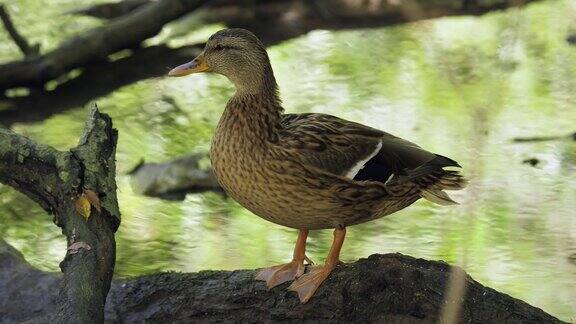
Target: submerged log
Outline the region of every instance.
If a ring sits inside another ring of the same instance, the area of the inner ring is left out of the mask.
[[[207,191],[212,191],[223,192],[213,172],[210,168],[200,168],[200,160],[207,158],[205,154],[193,154],[163,163],[147,163],[141,162],[130,172],[133,190],[139,194],[171,200],[183,200],[188,193],[197,193]]]
[[[106,323],[158,322],[184,323],[197,322],[209,323],[232,322],[369,322],[392,323],[437,323],[445,302],[448,280],[451,271],[462,271],[443,262],[423,260],[396,253],[372,256],[337,268],[308,304],[301,304],[295,294],[286,290],[288,283],[267,291],[264,283],[254,280],[255,270],[219,271],[205,271],[197,273],[161,273],[137,278],[114,280],[106,305]],[[0,241],[0,291],[0,318],[9,321],[46,322],[44,315],[53,307],[57,296],[56,288],[61,280],[61,275],[38,271],[25,262],[19,252]],[[560,320],[529,304],[482,285],[465,274],[465,294],[460,298],[459,313],[456,317],[459,323],[562,323]]]

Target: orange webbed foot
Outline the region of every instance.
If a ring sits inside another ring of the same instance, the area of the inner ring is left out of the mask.
[[[340,251],[345,237],[346,230],[344,227],[335,229],[334,234],[334,240],[327,257],[326,264],[323,266],[312,268],[309,273],[304,274],[290,285],[287,289],[297,292],[301,303],[307,303],[321,285],[340,261],[339,260]]]
[[[312,268],[309,272],[303,275],[291,284],[288,288],[288,290],[295,291],[298,295],[301,303],[307,303],[317,290],[330,274],[334,268],[334,266],[325,265]]]
[[[294,260],[289,263],[275,266],[263,269],[257,274],[256,279],[259,280],[266,281],[267,287],[270,289],[285,282],[293,280],[301,276],[304,272],[305,268],[303,260]]]
[[[289,263],[275,266],[263,269],[257,274],[256,279],[266,281],[267,285],[269,289],[288,281],[294,280],[302,275],[305,271],[304,260],[309,260],[305,254],[305,248],[308,230],[302,229],[299,232],[296,244],[294,251],[293,260]]]

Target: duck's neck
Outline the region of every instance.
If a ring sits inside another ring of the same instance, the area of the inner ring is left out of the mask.
[[[280,122],[283,111],[278,92],[278,87],[272,72],[271,68],[265,72],[260,85],[251,87],[241,87],[237,86],[237,91],[229,101],[221,118],[219,126],[235,133],[240,133],[234,135],[257,140],[271,141],[275,142],[279,136],[277,134],[280,127]]]

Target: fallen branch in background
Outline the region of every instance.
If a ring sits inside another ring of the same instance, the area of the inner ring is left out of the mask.
[[[139,194],[171,200],[183,200],[188,193],[196,193],[208,191],[224,192],[219,185],[214,174],[210,168],[204,169],[200,168],[199,162],[203,159],[207,159],[207,155],[203,154],[193,154],[163,163],[146,163],[142,162],[129,172],[132,178],[132,187],[135,192]]]
[[[374,1],[325,0],[313,1],[277,1],[273,0],[255,1],[246,0],[244,1],[223,1],[217,6],[208,6],[204,15],[204,21],[212,23],[223,23],[228,26],[241,27],[255,32],[259,38],[269,44],[273,44],[305,34],[315,29],[335,30],[369,28],[382,27],[440,17],[460,15],[470,15],[477,16],[490,12],[524,5],[539,0],[494,0],[488,1],[466,0],[440,1],[419,0],[401,1],[378,0]]]
[[[58,291],[51,291],[53,295],[58,294],[53,306],[44,315],[50,315],[53,321],[60,323],[77,323],[102,322],[104,317],[104,306],[112,278],[116,256],[114,234],[120,224],[120,217],[116,195],[115,168],[115,152],[117,133],[112,127],[111,119],[94,108],[91,113],[78,146],[69,151],[59,151],[51,147],[35,143],[29,139],[0,127],[0,182],[8,185],[28,196],[46,210],[54,214],[54,222],[61,228],[67,239],[67,253],[60,266],[64,274]],[[32,300],[23,300],[21,304],[28,305],[34,304]],[[11,298],[17,295],[6,294],[6,290],[2,290],[2,295]]]
[[[30,58],[38,55],[40,47],[38,43],[31,46],[27,40],[20,34],[14,25],[8,12],[3,4],[0,4],[0,18],[6,30],[10,36],[26,58]]]
[[[400,254],[377,255],[338,267],[308,304],[301,305],[295,294],[286,290],[288,283],[268,291],[263,282],[254,280],[255,270],[221,271],[210,271],[195,273],[160,273],[138,278],[117,280],[113,281],[106,307],[106,322],[114,323],[129,322],[274,322],[281,321],[298,322],[302,321],[412,323],[436,323],[440,318],[440,311],[444,305],[449,273],[455,269],[464,276],[466,291],[461,300],[461,311],[455,319],[459,323],[563,323],[538,308],[482,285],[460,270],[441,262],[423,260]],[[43,321],[58,298],[54,289],[62,280],[61,275],[39,271],[28,264],[18,251],[0,240],[0,288],[4,293],[0,294],[1,318],[15,322],[34,322]]]

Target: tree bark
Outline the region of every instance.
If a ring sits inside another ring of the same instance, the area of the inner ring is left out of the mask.
[[[338,267],[308,304],[300,304],[295,293],[287,291],[285,284],[268,291],[264,283],[254,280],[255,270],[219,271],[207,271],[196,273],[162,273],[131,279],[114,280],[106,306],[106,323],[136,323],[143,322],[162,323],[281,322],[332,322],[427,323],[437,323],[445,301],[449,274],[453,271],[462,271],[441,262],[423,260],[400,254],[377,255]],[[27,264],[16,250],[0,241],[0,290],[6,293],[0,294],[0,317],[8,321],[42,323],[58,298],[55,288],[62,279],[61,275],[41,272]],[[556,318],[533,306],[480,284],[464,273],[465,279],[465,293],[460,299],[458,323],[563,323]]]
[[[115,246],[114,233],[120,224],[120,217],[116,195],[115,168],[115,152],[117,133],[112,127],[111,119],[94,108],[91,113],[78,146],[69,151],[59,151],[51,147],[39,144],[6,129],[0,128],[0,182],[11,186],[37,202],[46,210],[54,214],[54,223],[60,227],[67,238],[68,247],[66,255],[60,266],[64,275],[59,291],[57,304],[51,317],[59,323],[75,323],[102,322],[104,317],[103,311],[113,272],[115,260]],[[79,199],[88,189],[93,195],[88,206],[88,215],[82,215],[77,206]]]

